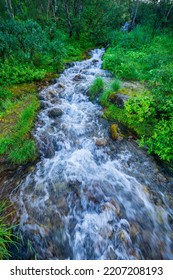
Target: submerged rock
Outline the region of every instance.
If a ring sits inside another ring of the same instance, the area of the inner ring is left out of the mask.
[[[41,135],[40,138],[41,141],[38,144],[40,150],[43,154],[45,158],[52,158],[55,154],[55,150],[53,145],[52,140],[49,134],[48,133],[44,133],[44,135]]]
[[[78,75],[74,75],[76,76],[72,79],[75,81],[79,81],[85,78],[86,77],[80,74],[76,74]]]
[[[96,139],[96,142],[95,142],[97,146],[106,146],[107,144],[107,140],[104,138],[100,138]]]
[[[60,108],[53,108],[55,109],[50,109],[52,110],[48,111],[48,116],[51,118],[55,118],[60,116],[64,113],[63,112]]]

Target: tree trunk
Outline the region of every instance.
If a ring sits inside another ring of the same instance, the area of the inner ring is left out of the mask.
[[[166,20],[163,27],[165,28],[167,24],[168,19],[170,15],[173,8],[173,1],[166,15]]]
[[[71,21],[69,10],[69,7],[67,1],[66,0],[64,1],[65,7],[65,9],[67,17],[69,29],[69,37],[71,38],[73,34],[73,27]]]
[[[8,15],[11,17],[9,18],[14,18],[14,14],[12,6],[11,0],[5,0],[5,3]]]
[[[135,23],[138,11],[139,4],[139,0],[136,0],[134,8],[133,15],[131,22],[131,27],[133,28],[135,25]]]

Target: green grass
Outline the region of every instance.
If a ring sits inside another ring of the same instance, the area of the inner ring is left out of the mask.
[[[13,103],[8,104],[1,118],[1,124],[0,122],[1,127],[0,142],[0,155],[5,155],[12,162],[16,164],[26,163],[26,162],[35,160],[37,156],[37,150],[35,142],[32,139],[30,133],[34,125],[36,114],[39,108],[39,102],[35,95],[29,95],[21,99],[23,100],[16,101]]]
[[[98,97],[101,92],[103,92],[104,87],[104,83],[102,78],[101,77],[97,77],[99,78],[96,78],[92,84],[89,89],[89,94],[90,94],[89,96],[91,101],[92,101],[97,97]]]
[[[119,90],[121,86],[120,85],[120,81],[116,79],[115,79],[111,86],[112,90],[114,91],[118,91]]]
[[[5,203],[6,202],[0,202],[0,260],[5,259],[9,259],[10,257],[10,253],[9,249],[10,245],[15,245],[16,247],[16,243],[14,240],[14,235],[12,234],[12,230],[14,227],[15,226],[10,226],[7,224],[7,220],[8,218],[6,214],[5,215],[5,211],[7,211],[7,207]]]

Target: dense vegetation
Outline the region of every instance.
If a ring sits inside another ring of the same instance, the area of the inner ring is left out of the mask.
[[[173,91],[172,87],[173,81],[173,35],[171,30],[173,26],[173,1],[155,0],[144,1],[140,0],[96,0],[92,1],[86,0],[29,0],[4,0],[0,0],[0,155],[3,159],[16,164],[20,164],[35,160],[38,154],[36,145],[31,135],[36,115],[39,109],[39,102],[37,98],[37,84],[33,82],[46,78],[62,70],[67,61],[83,59],[87,50],[97,47],[108,47],[104,56],[104,68],[110,70],[115,76],[114,82],[104,90],[104,83],[99,77],[90,88],[91,100],[96,96],[104,108],[104,117],[122,122],[137,133],[140,145],[146,147],[149,153],[155,153],[162,159],[173,163]],[[6,245],[11,235],[1,217],[0,222],[0,235],[2,243],[0,245],[0,257],[5,258],[8,254]],[[121,85],[123,80],[138,81],[144,86],[137,90],[128,90]],[[114,101],[117,92],[128,95],[130,99],[126,102],[124,108],[119,108]],[[120,31],[122,24],[129,22],[128,31]]]
[[[115,104],[111,103],[111,99],[109,93],[107,97],[108,104],[104,104],[107,108],[104,115],[109,118],[117,119],[135,130],[140,137],[141,135],[140,145],[148,147],[148,151],[157,154],[162,160],[173,161],[173,90],[172,86],[173,82],[173,54],[173,37],[171,32],[167,33],[162,31],[162,33],[158,32],[153,36],[152,29],[139,27],[130,33],[124,34],[117,32],[116,33],[111,46],[107,51],[104,57],[104,68],[109,69],[117,78],[124,80],[139,81],[144,85],[144,89],[134,93],[126,103],[124,109],[119,109]],[[128,95],[130,95],[129,91],[119,91]]]

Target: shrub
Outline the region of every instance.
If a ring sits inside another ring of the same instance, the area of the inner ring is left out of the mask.
[[[173,160],[173,148],[172,150],[173,144],[173,132],[172,134],[173,128],[173,118],[168,119],[170,120],[164,120],[162,119],[159,123],[155,125],[153,133],[151,137],[147,138],[143,137],[140,142],[140,145],[143,146],[147,146],[148,148],[148,152],[157,154],[160,158],[164,160],[171,161]]]
[[[145,96],[141,95],[141,96],[130,98],[125,104],[126,115],[128,119],[129,124],[141,123],[145,120],[149,118],[154,118],[156,113],[155,111],[153,97],[151,96]]]

